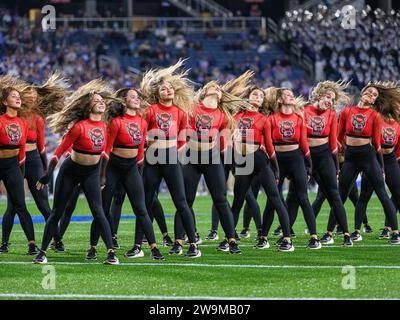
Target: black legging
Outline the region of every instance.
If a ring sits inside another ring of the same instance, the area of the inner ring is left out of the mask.
[[[247,193],[254,177],[258,175],[261,183],[273,208],[276,208],[281,225],[283,229],[283,233],[285,237],[290,237],[290,230],[288,213],[279,193],[276,183],[275,177],[270,165],[267,155],[259,149],[252,155],[247,155],[246,158],[245,164],[249,164],[252,160],[254,164],[254,169],[252,173],[248,175],[241,175],[236,172],[234,190],[234,199],[232,209],[235,225],[237,224],[240,211],[242,207]],[[269,230],[263,230],[262,236],[267,236]],[[273,216],[274,210],[268,213]],[[263,219],[271,219],[268,215]],[[240,165],[236,170],[240,168]]]
[[[366,176],[373,189],[376,193],[384,209],[385,215],[388,222],[394,231],[398,229],[398,223],[396,214],[396,210],[386,191],[382,171],[378,162],[374,148],[369,144],[355,147],[347,146],[345,154],[345,162],[339,178],[339,190],[342,201],[345,203],[351,188],[359,173],[363,172]],[[336,222],[331,211],[332,218],[331,215],[329,219],[330,228],[336,224]]]
[[[136,228],[139,226],[144,233],[150,244],[156,243],[153,227],[146,208],[143,181],[138,169],[136,158],[123,158],[111,153],[106,173],[106,185],[102,192],[103,206],[104,211],[111,227],[112,236],[116,234],[114,228],[114,220],[110,213],[110,208],[113,196],[117,188],[118,182],[121,182],[125,190],[131,204],[132,209],[137,219]],[[91,246],[96,246],[100,235],[100,229],[98,223],[94,220],[91,227]],[[138,243],[136,238],[135,240],[135,244],[141,244],[142,237]]]
[[[319,214],[324,201],[326,200],[326,197],[322,189],[318,187],[318,191],[316,197],[316,198],[312,204],[312,206],[316,219]],[[356,206],[359,198],[357,184],[355,180],[350,191],[349,197],[355,208]],[[364,224],[368,224],[368,221],[366,213],[363,222]],[[342,168],[343,164],[342,162],[339,167]]]
[[[14,207],[13,211],[17,214],[24,232],[28,241],[35,241],[34,230],[32,219],[30,214],[27,209],[25,201],[24,185],[22,173],[19,164],[17,156],[16,157],[8,158],[0,159],[0,180],[3,180],[5,188],[7,192]],[[3,222],[3,243],[8,243],[10,233],[5,234],[4,229],[4,220]]]
[[[67,158],[62,164],[58,174],[56,184],[54,196],[53,212],[47,221],[44,231],[41,250],[46,251],[51,239],[57,231],[59,221],[65,211],[66,206],[75,187],[76,187],[79,183],[86,197],[92,214],[95,220],[100,224],[102,237],[106,245],[107,249],[113,249],[112,239],[110,226],[106,218],[103,210],[100,186],[99,164],[87,166],[76,163],[71,158]]]
[[[235,234],[233,220],[233,215],[227,200],[227,191],[225,175],[223,165],[221,162],[218,150],[213,149],[205,152],[197,152],[188,149],[187,156],[190,160],[190,154],[198,154],[197,159],[201,160],[203,159],[208,161],[194,161],[182,166],[185,186],[186,198],[195,222],[193,207],[195,199],[198,185],[202,174],[204,175],[205,180],[213,201],[213,204],[218,212],[222,227],[225,233],[226,239],[234,238]],[[184,230],[182,220],[180,216],[176,215],[175,220],[175,235],[176,239],[184,239]],[[204,164],[198,162],[200,162],[206,163]]]
[[[36,185],[37,181],[42,177],[44,173],[43,166],[40,156],[37,149],[26,153],[25,172],[25,178],[27,181],[29,189],[33,197],[37,207],[45,219],[46,222],[52,211],[48,202],[48,189],[37,190]],[[14,207],[9,194],[7,194],[7,208],[3,218],[2,228],[3,232],[3,241],[8,243],[11,232],[14,224],[15,213]]]
[[[395,207],[400,208],[400,168],[395,154],[391,153],[383,156],[384,160],[384,164],[386,179],[386,183],[392,195],[392,200],[394,203]],[[367,207],[369,201],[372,195],[373,191],[373,187],[366,176],[363,176],[361,186],[361,190],[359,200],[356,207],[355,216],[355,229],[360,230]],[[385,222],[385,227],[391,227],[389,220],[386,217]]]
[[[253,218],[256,226],[257,230],[261,230],[262,226],[261,215],[259,206],[257,200],[259,192],[261,187],[261,183],[259,177],[255,176],[251,184],[251,186],[246,196],[246,202],[243,213],[243,228],[248,230],[252,218]]]
[[[278,187],[281,192],[285,177],[290,178],[290,183],[293,188],[294,195],[296,196],[300,205],[301,206],[306,223],[311,235],[317,234],[315,218],[311,205],[308,198],[308,189],[307,174],[302,151],[299,149],[287,152],[276,152],[280,170],[280,175]],[[268,218],[263,220],[263,233],[271,227],[273,220],[274,205],[269,201],[267,201],[267,206],[264,213]]]
[[[159,149],[148,148],[146,152],[143,176],[146,206],[149,212],[150,211],[154,202],[154,198],[162,180],[164,178],[177,211],[177,214],[182,216],[183,225],[190,242],[191,243],[196,243],[195,231],[195,227],[192,214],[186,199],[185,192],[184,180],[181,166],[178,162],[177,147],[173,147],[165,150]],[[142,228],[138,226],[135,239],[142,239],[144,234]],[[154,164],[153,162],[154,158],[159,159]],[[149,161],[148,157],[152,157],[153,159]]]
[[[55,237],[56,241],[61,241],[70,223],[73,212],[74,213],[79,197],[81,190],[80,185],[76,185],[73,190],[69,199],[66,206],[64,213],[61,218],[59,224],[59,238]]]
[[[219,215],[217,210],[214,204],[212,206],[212,223],[211,230],[216,231],[218,230],[219,219]],[[223,163],[225,164],[223,166],[225,177],[225,182],[227,182],[229,177],[229,174],[232,170],[232,165]]]

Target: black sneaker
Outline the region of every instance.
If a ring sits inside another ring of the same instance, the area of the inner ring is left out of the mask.
[[[156,247],[152,249],[151,250],[151,254],[150,256],[152,260],[163,260],[165,259],[163,255],[161,254],[160,250]]]
[[[350,236],[348,235],[344,235],[344,239],[343,244],[344,247],[353,247],[353,243]]]
[[[255,248],[258,249],[262,250],[270,248],[270,245],[267,239],[268,238],[260,238],[258,242],[256,243]]]
[[[55,242],[53,247],[52,248],[54,251],[59,253],[63,253],[65,252],[65,248],[63,242],[61,241],[57,241],[59,242]]]
[[[176,242],[175,242],[171,249],[169,250],[169,254],[172,255],[182,255],[183,251],[182,245],[180,243]]]
[[[218,241],[219,239],[218,232],[215,230],[210,230],[210,232],[206,238],[206,240],[213,241]]]
[[[382,230],[379,236],[379,239],[383,240],[384,239],[390,239],[390,229],[386,228],[382,229]]]
[[[164,236],[163,239],[162,245],[165,247],[166,246],[173,246],[174,243],[173,242],[169,235],[168,234]]]
[[[120,246],[117,240],[119,239],[117,237],[113,237],[112,240],[113,245],[113,249],[120,249]]]
[[[337,225],[336,228],[336,233],[335,233],[337,236],[345,234],[344,233],[342,227],[339,225]]]
[[[8,243],[2,243],[2,245],[0,247],[0,253],[8,253],[9,251],[9,247]]]
[[[373,231],[370,225],[369,224],[365,224],[363,229],[364,233],[373,233]]]
[[[224,240],[220,243],[216,249],[217,251],[228,252],[230,248],[229,249],[229,244],[227,240],[226,239]]]
[[[307,244],[307,248],[314,250],[322,249],[321,248],[322,246],[319,240],[314,238],[311,238],[308,245]]]
[[[286,239],[282,239],[282,240],[279,246],[278,245],[278,250],[282,252],[293,252],[295,248],[294,247],[292,242],[290,242]]]
[[[232,240],[229,244],[229,253],[232,254],[241,254],[241,251],[237,243],[233,241]]]
[[[281,236],[283,234],[282,231],[282,227],[280,226],[278,226],[278,228],[274,230],[273,235],[276,236]]]
[[[262,230],[260,229],[258,230],[257,231],[257,235],[255,240],[257,241],[261,239],[262,235]]]
[[[240,232],[239,237],[242,238],[250,238],[250,231],[248,229],[244,229]]]
[[[34,264],[46,264],[47,262],[46,252],[41,250],[39,250],[39,252],[36,256],[33,261]]]
[[[31,243],[29,244],[28,245],[28,250],[27,255],[36,255],[38,254],[40,250],[39,249],[35,243]]]
[[[107,259],[105,260],[104,260],[103,264],[114,265],[118,265],[119,263],[119,261],[117,257],[116,256],[114,251],[109,251],[107,255]]]
[[[142,250],[141,251],[141,246],[137,245],[134,245],[134,247],[125,253],[124,256],[127,258],[139,258],[144,257],[144,254]]]
[[[87,254],[85,258],[85,260],[92,261],[93,261],[97,260],[97,252],[95,248],[91,247],[87,252]]]
[[[276,246],[279,246],[282,242],[284,238],[282,235],[275,243]]]
[[[362,237],[359,231],[354,231],[350,236],[352,241],[355,242],[357,242],[362,241]]]
[[[201,257],[201,252],[196,245],[192,244],[191,244],[188,251],[185,256],[189,258],[197,258]]]
[[[320,240],[321,244],[329,245],[330,244],[334,244],[334,240],[332,236],[327,233],[325,233]]]
[[[392,238],[390,240],[390,244],[393,245],[399,245],[400,243],[400,237],[398,233],[396,234],[393,233]]]
[[[202,244],[202,240],[198,232],[196,232],[195,239],[196,239],[196,243],[197,245]]]

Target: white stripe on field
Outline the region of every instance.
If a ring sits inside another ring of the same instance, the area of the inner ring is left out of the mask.
[[[318,298],[310,297],[306,298],[274,297],[233,297],[211,296],[172,296],[150,295],[108,295],[86,294],[32,294],[10,293],[0,293],[0,298],[71,298],[94,299],[153,299],[160,300],[164,299],[171,300],[332,300],[343,299],[341,298],[326,298],[316,297]],[[378,298],[374,299],[366,298],[352,298],[348,299],[344,298],[346,300],[398,300],[400,299],[386,298]]]
[[[329,266],[329,265],[324,266],[318,265],[245,265],[223,264],[207,264],[197,263],[199,264],[191,263],[172,263],[161,262],[157,263],[122,263],[115,266],[154,266],[158,267],[165,266],[192,267],[226,268],[265,269],[332,269],[342,269],[344,265]],[[400,265],[389,265],[385,266],[381,265],[363,265],[357,266],[353,265],[351,266],[357,269],[400,269]],[[101,263],[77,262],[52,262],[50,261],[49,265],[92,265],[99,266]],[[32,265],[32,262],[12,261],[0,261],[0,265]]]

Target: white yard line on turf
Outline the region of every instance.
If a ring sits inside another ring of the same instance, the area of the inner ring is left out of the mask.
[[[52,295],[48,294],[31,294],[9,293],[3,293],[5,294],[0,294],[0,298],[50,298],[71,299],[75,298],[80,299],[145,299],[157,299],[161,300],[165,299],[172,300],[336,300],[340,298],[323,298],[319,297],[315,298],[314,297],[304,298],[272,297],[274,298],[264,297],[233,297],[211,296],[172,296],[150,295],[108,295],[86,294],[56,294]],[[347,300],[400,300],[398,299],[394,299],[380,298],[376,299],[364,298],[352,298],[348,299],[344,298]]]
[[[318,265],[246,265],[224,264],[213,264],[191,263],[168,263],[164,262],[154,263],[126,263],[122,262],[122,263],[116,266],[153,266],[157,267],[168,266],[191,267],[230,268],[238,268],[261,269],[277,269],[281,268],[288,269],[342,269],[344,265],[329,266],[329,265],[324,266]],[[400,265],[386,265],[388,266],[380,265],[361,265],[359,266],[353,265],[351,266],[357,269],[400,269]],[[49,265],[91,265],[98,266],[102,263],[96,262],[52,262],[50,261]],[[32,265],[32,262],[12,261],[0,261],[0,265]]]

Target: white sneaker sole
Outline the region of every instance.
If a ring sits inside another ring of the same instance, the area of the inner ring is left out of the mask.
[[[400,242],[394,242],[394,243],[390,241],[388,242],[392,245],[400,245]]]
[[[335,243],[334,239],[332,239],[326,242],[324,242],[320,241],[321,245],[331,245]]]
[[[261,250],[265,250],[270,248],[270,244],[268,242],[267,245],[266,245],[262,247],[255,246],[256,249]]]
[[[48,262],[47,258],[46,258],[42,261],[33,261],[33,264],[39,264],[44,265],[42,264],[47,264]]]
[[[103,264],[108,265],[119,265],[119,261],[118,258],[115,262],[111,262],[106,260],[106,261],[103,262]]]
[[[283,250],[279,248],[278,247],[278,251],[283,252],[291,252],[295,251],[295,247],[293,246],[288,250]]]
[[[195,256],[185,256],[190,259],[200,258],[202,255],[200,250],[199,250],[197,255]]]
[[[144,257],[144,252],[141,250],[139,254],[132,256],[128,256],[124,255],[124,257],[129,259],[140,258]]]
[[[183,250],[182,250],[178,253],[173,252],[175,253],[173,253],[169,252],[169,255],[182,255],[183,254]]]
[[[360,238],[354,239],[352,238],[351,240],[354,242],[359,242],[363,240],[362,236],[358,237]]]

